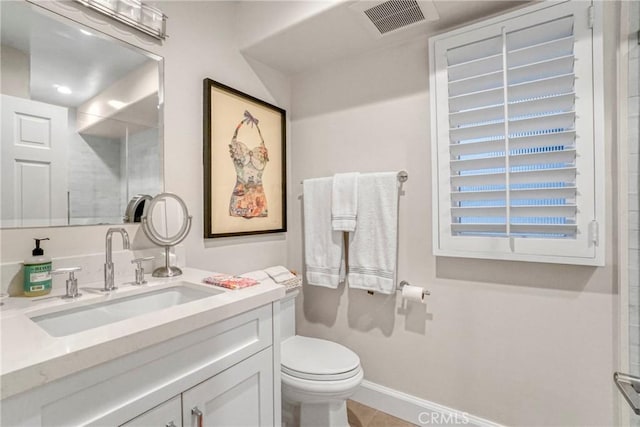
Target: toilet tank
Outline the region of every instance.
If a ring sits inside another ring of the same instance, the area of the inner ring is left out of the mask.
[[[287,293],[281,301],[280,323],[281,327],[281,339],[284,340],[295,335],[296,331],[295,320],[296,315],[295,310],[295,303],[299,290],[296,289]]]

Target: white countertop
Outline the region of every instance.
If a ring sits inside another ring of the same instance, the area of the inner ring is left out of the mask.
[[[84,295],[75,301],[63,300],[59,298],[6,298],[0,310],[0,399],[4,399],[74,373],[108,361],[272,302],[285,296],[285,288],[272,282],[260,284],[243,289],[231,290],[214,287],[225,292],[220,294],[171,307],[62,337],[53,337],[32,321],[30,317],[64,308],[97,303],[128,294],[143,292],[147,289],[160,289],[184,281],[210,289],[211,285],[201,284],[202,279],[214,273],[194,269],[184,268],[182,276],[166,279],[147,277],[148,284],[140,286],[119,283],[119,289],[106,294],[98,291],[103,285],[98,283],[86,285],[80,284],[80,292]]]

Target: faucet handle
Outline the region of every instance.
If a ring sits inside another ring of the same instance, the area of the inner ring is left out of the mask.
[[[61,299],[74,299],[83,295],[78,292],[77,279],[75,276],[75,272],[83,269],[80,267],[69,267],[65,268],[57,268],[50,273],[54,275],[67,273],[70,275],[66,281],[66,294]]]
[[[148,283],[144,278],[144,269],[142,266],[142,262],[153,260],[154,258],[152,255],[147,257],[137,258],[131,261],[132,264],[136,264],[135,279],[135,285],[140,285]]]
[[[52,276],[53,275],[68,273],[70,274],[70,277],[73,276],[76,271],[80,271],[83,269],[80,267],[68,267],[64,268],[59,268],[52,271],[51,272]]]

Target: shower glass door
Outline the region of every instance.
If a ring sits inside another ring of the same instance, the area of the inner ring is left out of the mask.
[[[627,94],[621,93],[620,97],[626,97],[627,107],[627,127],[628,177],[628,267],[629,300],[628,314],[629,372],[632,376],[640,377],[640,242],[639,213],[640,209],[639,198],[639,181],[640,103],[640,42],[639,38],[640,24],[640,1],[627,2],[629,9],[628,18],[626,18],[623,10],[622,20],[629,18],[627,36],[628,45]],[[631,425],[640,427],[640,417],[631,411]],[[625,103],[625,98],[620,101]]]

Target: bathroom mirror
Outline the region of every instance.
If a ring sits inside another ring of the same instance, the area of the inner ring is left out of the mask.
[[[147,237],[155,244],[165,248],[165,266],[157,269],[153,272],[153,277],[173,277],[183,273],[178,267],[170,265],[170,248],[182,242],[186,237],[190,231],[192,219],[184,202],[180,197],[172,193],[161,193],[145,204],[142,219],[142,228]]]
[[[128,203],[134,196],[142,194],[155,195],[163,191],[162,164],[162,58],[139,49],[25,1],[0,1],[1,83],[1,141],[2,146],[0,227],[5,228],[122,223]]]

